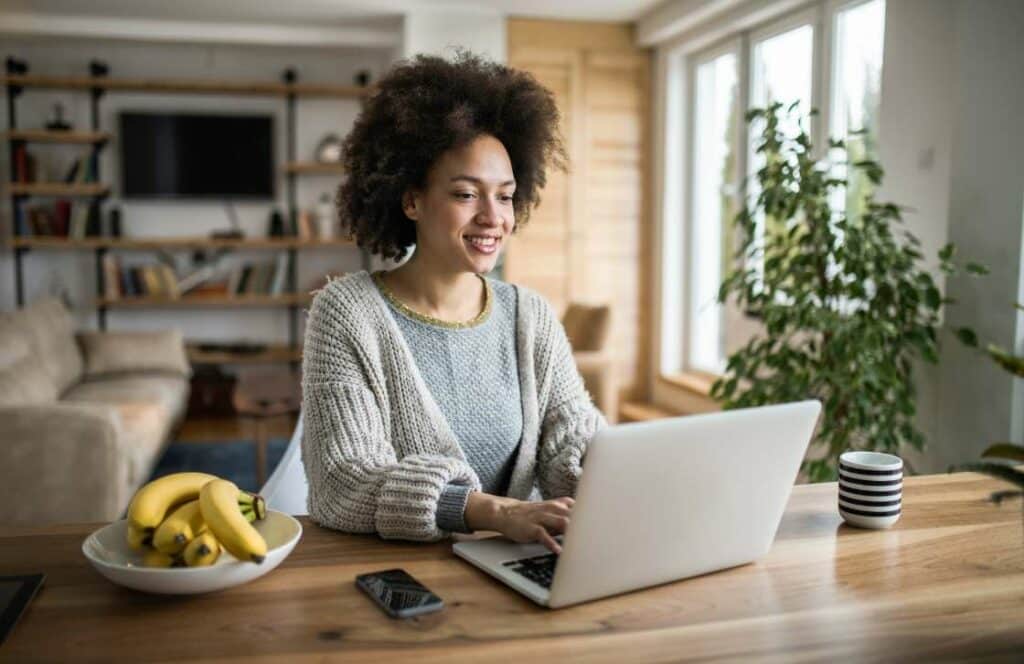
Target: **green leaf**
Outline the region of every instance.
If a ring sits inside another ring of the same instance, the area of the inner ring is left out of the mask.
[[[982,454],[982,458],[1000,458],[1024,463],[1024,446],[1016,445],[1012,443],[1004,442],[991,445]]]
[[[1003,368],[1011,373],[1019,377],[1024,377],[1024,357],[1016,356],[1001,348],[990,343],[985,350],[993,360]]]
[[[989,271],[987,267],[978,263],[974,262],[969,262],[965,265],[965,269],[967,273],[975,276],[983,276],[989,274]]]
[[[976,348],[978,347],[978,341],[976,333],[972,329],[965,327],[961,327],[955,330],[955,333],[960,342],[966,346]]]
[[[946,262],[950,261],[955,253],[956,249],[952,243],[948,243],[939,250],[938,256],[941,261]]]
[[[982,473],[1011,483],[1019,487],[1024,488],[1024,472],[1018,470],[1012,467],[1002,464],[987,462],[973,462],[955,466],[952,470]]]

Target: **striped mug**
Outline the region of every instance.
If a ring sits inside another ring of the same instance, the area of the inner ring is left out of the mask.
[[[896,456],[883,453],[859,451],[851,451],[841,454],[839,462],[838,507],[841,517],[850,525],[863,528],[880,529],[888,528],[898,520],[901,512],[903,460]]]

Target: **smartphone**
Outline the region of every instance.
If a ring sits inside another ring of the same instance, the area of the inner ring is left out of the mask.
[[[421,615],[442,609],[444,605],[443,600],[402,569],[391,569],[356,576],[355,584],[367,594],[392,618],[403,618]]]

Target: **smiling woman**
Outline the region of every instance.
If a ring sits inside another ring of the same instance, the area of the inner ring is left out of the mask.
[[[309,482],[308,511],[319,524],[351,532],[375,532],[384,537],[435,540],[453,531],[496,530],[517,541],[539,541],[558,552],[556,536],[567,528],[587,443],[606,422],[582,385],[565,332],[548,302],[529,289],[488,278],[509,236],[521,228],[538,202],[548,167],[565,168],[565,153],[558,131],[559,115],[552,94],[528,74],[462,52],[452,61],[422,55],[399,64],[381,80],[344,144],[347,179],[336,196],[340,219],[359,245],[386,258],[402,259],[411,247],[413,256],[391,272],[357,273],[331,282],[317,294],[310,309],[303,359],[303,462]]]

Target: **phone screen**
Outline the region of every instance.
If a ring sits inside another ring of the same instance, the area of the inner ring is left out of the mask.
[[[426,613],[443,607],[443,600],[402,569],[392,569],[356,576],[356,584],[369,595],[390,615],[402,617]]]

